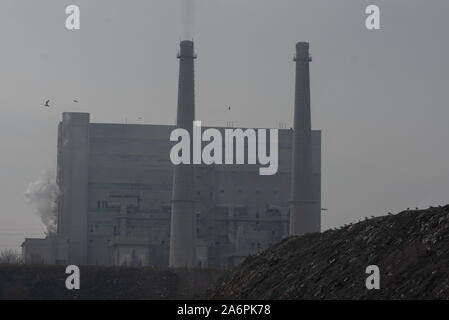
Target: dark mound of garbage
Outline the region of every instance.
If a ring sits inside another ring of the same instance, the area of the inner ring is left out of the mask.
[[[395,215],[390,215],[369,219],[355,224],[347,225],[337,230],[329,230],[323,233],[309,234],[299,237],[290,237],[257,255],[248,257],[242,264],[223,276],[209,296],[214,299],[449,299],[449,204],[448,206],[421,210],[405,211]],[[366,282],[371,275],[366,269],[370,265],[379,266],[379,289],[367,289]]]

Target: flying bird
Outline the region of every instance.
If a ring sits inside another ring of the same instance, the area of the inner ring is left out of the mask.
[[[46,100],[44,106],[46,107],[50,107],[49,102],[50,104],[50,100]]]
[[[76,99],[72,101],[75,103],[79,103],[79,100]]]

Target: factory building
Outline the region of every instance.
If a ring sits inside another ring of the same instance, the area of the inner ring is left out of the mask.
[[[311,131],[309,64],[308,43],[297,43],[294,124],[295,130],[283,129],[278,132],[278,172],[273,175],[260,175],[259,165],[220,165],[181,164],[174,166],[170,160],[170,150],[174,143],[170,141],[171,132],[176,128],[185,130],[192,136],[192,123],[195,118],[194,65],[196,57],[193,41],[181,41],[178,56],[180,61],[177,118],[176,126],[164,125],[92,124],[87,113],[64,113],[58,129],[58,155],[57,182],[59,189],[57,235],[41,239],[26,239],[22,246],[25,262],[32,263],[92,265],[196,267],[224,268],[237,265],[247,256],[269,247],[287,236],[320,231],[321,193],[321,131]],[[223,137],[225,128],[218,128]],[[224,155],[226,146],[222,145]]]
[[[57,182],[61,192],[58,202],[58,235],[42,239],[26,239],[23,245],[23,251],[26,262],[30,263],[100,265],[169,266],[170,225],[172,201],[173,167],[169,156],[172,145],[170,134],[176,126],[90,123],[88,113],[64,113],[58,129],[58,167]],[[273,176],[259,176],[259,165],[195,165],[194,176],[195,183],[194,200],[196,227],[195,253],[197,266],[223,268],[239,264],[248,254],[253,254],[278,242],[289,234],[289,204],[293,130],[282,128],[279,132],[279,171]],[[313,174],[315,205],[313,214],[320,215],[321,145],[321,131],[312,131]]]

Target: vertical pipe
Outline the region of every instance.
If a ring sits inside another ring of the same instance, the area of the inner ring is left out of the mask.
[[[296,64],[295,100],[294,115],[294,127],[292,161],[291,186],[290,217],[290,235],[301,235],[307,233],[320,231],[316,224],[316,213],[314,209],[316,202],[313,197],[312,155],[311,126],[310,97],[310,85],[309,64],[311,60],[309,54],[309,44],[305,42],[298,42],[296,45],[296,56],[294,60]]]
[[[194,208],[194,168],[192,162],[192,151],[190,164],[182,164],[174,166],[171,220],[169,267],[194,267],[196,263],[195,243],[196,239],[196,232]],[[194,60],[196,57],[194,51],[194,46],[192,41],[182,41],[180,44],[180,51],[178,57],[180,61],[178,97],[177,118],[177,128],[181,128],[186,130],[190,133],[191,141],[191,146],[190,150],[192,150],[193,125],[195,114],[194,76]]]

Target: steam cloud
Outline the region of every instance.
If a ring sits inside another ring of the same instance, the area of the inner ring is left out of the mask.
[[[183,37],[186,41],[192,39],[192,33],[194,18],[194,0],[183,0],[183,33],[184,31]]]
[[[55,180],[55,176],[52,172],[48,171],[36,180],[36,181],[29,184],[24,194],[30,204],[34,205],[42,221],[46,227],[46,234],[48,235],[56,233],[57,227],[57,206],[56,202],[60,192]]]

